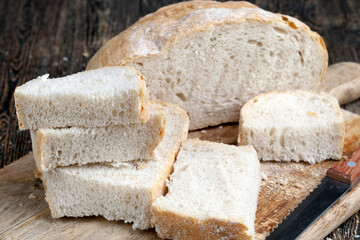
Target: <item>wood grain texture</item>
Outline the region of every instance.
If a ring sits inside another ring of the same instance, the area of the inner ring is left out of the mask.
[[[125,224],[121,221],[117,222],[107,221],[100,217],[52,219],[44,197],[44,193],[41,181],[35,179],[33,171],[36,167],[31,153],[18,161],[0,170],[0,198],[4,200],[4,210],[0,212],[0,219],[6,219],[1,223],[0,239],[16,239],[20,238],[33,239],[57,239],[62,238],[79,239],[98,238],[121,239],[158,239],[153,230],[145,231],[133,231],[130,224]],[[329,167],[335,161],[327,161],[312,165],[304,163],[261,162],[261,169],[263,177],[259,197],[255,223],[256,239],[263,240],[274,227],[294,208],[318,185]],[[317,222],[316,239],[320,239],[346,219],[360,208],[360,187],[352,190],[350,194],[345,195],[340,202],[330,209],[331,218],[325,214],[324,222]],[[230,141],[234,135],[236,140],[237,133],[232,125],[222,127],[210,128],[191,133],[191,137],[196,137],[200,135],[202,139],[212,141],[219,141],[217,134],[224,137],[224,141]],[[346,138],[355,138],[352,129],[360,127],[360,115],[344,112],[347,127]],[[350,145],[344,145],[344,153],[351,153],[356,146]],[[360,139],[360,132],[357,132],[357,138]]]
[[[83,1],[79,0],[15,0],[11,1],[0,1],[0,107],[0,167],[7,165],[32,151],[29,131],[18,131],[14,102],[12,96],[16,86],[45,73],[50,73],[50,77],[57,77],[77,72],[84,69],[87,61],[106,41],[133,23],[140,17],[152,12],[165,5],[176,2],[172,0],[161,0],[157,1],[145,0],[123,0],[119,1],[111,0]],[[252,0],[252,2],[267,10],[279,12],[297,17],[323,36],[329,51],[329,63],[334,63],[342,61],[350,61],[359,62],[360,50],[360,1],[354,0],[332,0],[328,1],[316,0]],[[360,235],[359,222],[360,214],[357,214],[328,236],[332,239],[352,239]],[[347,110],[360,114],[360,100],[343,106]],[[228,135],[229,144],[234,140]],[[237,126],[232,126],[233,131],[237,131]],[[197,133],[201,136],[205,133]]]

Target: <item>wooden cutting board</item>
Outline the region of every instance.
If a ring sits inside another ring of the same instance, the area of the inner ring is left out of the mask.
[[[71,218],[52,219],[48,206],[44,199],[44,193],[42,181],[34,178],[35,163],[31,153],[0,170],[0,239],[140,239],[158,239],[154,230],[143,231],[137,230],[132,230],[131,225],[122,222],[108,221],[101,217]],[[261,162],[261,169],[263,178],[258,203],[255,226],[256,234],[256,239],[264,239],[273,228],[311,192],[320,182],[329,167],[334,161],[326,161],[318,164],[312,165],[304,163],[293,163]],[[360,184],[342,197],[340,201],[333,206],[310,228],[305,232],[301,239],[321,239],[360,209]],[[236,143],[238,128],[237,124],[227,124],[220,126],[198,131],[189,132],[189,138],[195,138],[232,144]],[[346,121],[346,134],[344,148],[344,155],[348,157],[360,143],[360,116],[343,110]],[[334,86],[340,85],[335,83]]]
[[[102,239],[157,239],[155,231],[151,230],[146,231],[132,230],[131,225],[122,222],[108,221],[100,217],[52,219],[47,204],[44,199],[44,191],[41,181],[34,178],[35,164],[31,153],[21,159],[0,170],[0,239]],[[327,161],[313,165],[303,163],[261,162],[261,169],[263,178],[258,203],[255,226],[256,230],[256,239],[262,239],[293,209],[316,187],[324,176],[326,171],[334,161]],[[320,239],[324,237],[349,217],[360,209],[360,184],[348,193],[323,216],[316,223],[306,234],[302,239]],[[229,124],[218,127],[210,128],[205,130],[190,132],[188,137],[233,144],[235,143],[238,129],[238,125]],[[360,116],[343,110],[346,121],[346,133],[344,153],[347,157],[360,143]]]

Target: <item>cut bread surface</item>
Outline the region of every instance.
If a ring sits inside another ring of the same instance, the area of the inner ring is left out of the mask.
[[[21,86],[16,88],[14,95],[17,114],[20,130],[33,129],[67,127],[79,126],[80,127],[94,127],[112,125],[124,125],[134,123],[145,122],[148,116],[147,109],[148,94],[144,77],[132,67],[107,67],[100,69],[82,72],[64,77],[60,78],[48,79],[49,75],[44,75],[28,82]]]
[[[241,110],[240,118],[239,135],[238,141],[240,145],[252,145],[257,151],[259,159],[266,160],[288,161],[292,160],[297,161],[305,161],[313,164],[328,159],[340,159],[342,156],[343,144],[345,132],[345,123],[337,100],[333,97],[323,93],[319,94],[305,91],[289,91],[285,92],[271,92],[266,94],[262,94],[248,101]]]
[[[153,201],[165,192],[165,182],[171,171],[173,162],[182,142],[187,138],[189,120],[185,112],[181,109],[173,105],[162,103],[157,103],[163,105],[167,117],[167,121],[164,138],[155,150],[155,160],[140,161],[124,163],[110,164],[92,164],[81,166],[71,166],[47,171],[42,173],[42,179],[44,183],[46,191],[46,199],[49,204],[52,216],[56,218],[66,216],[77,217],[97,215],[103,216],[109,220],[123,220],[126,222],[133,222],[133,228],[145,229],[152,227],[150,207]]]
[[[238,147],[217,143],[195,140],[188,140],[183,143],[174,166],[174,170],[167,185],[168,193],[155,201],[152,207],[154,214],[153,221],[160,237],[174,239],[250,239],[254,237],[254,224],[258,193],[260,188],[260,166],[256,152],[253,147],[249,146]]]
[[[268,12],[248,3],[224,3],[196,1],[180,3],[168,6],[142,19],[131,27],[112,39],[99,50],[89,62],[87,69],[92,69],[105,66],[122,65],[133,65],[148,79],[147,86],[153,99],[157,99],[177,104],[187,111],[190,119],[190,129],[197,129],[218,124],[237,121],[241,106],[250,99],[261,93],[276,90],[293,90],[298,89],[307,90],[316,89],[323,78],[327,67],[327,52],[321,37],[304,24],[292,17]]]
[[[166,120],[166,116],[162,109],[162,105],[150,102],[149,107],[149,117],[147,123],[138,123],[127,125],[112,125],[104,127],[84,128],[76,127],[56,129],[47,129],[31,130],[31,134],[34,157],[39,171],[47,171],[59,166],[68,166],[74,164],[82,165],[90,163],[103,162],[124,162],[145,159],[153,159],[154,151],[164,136]]]

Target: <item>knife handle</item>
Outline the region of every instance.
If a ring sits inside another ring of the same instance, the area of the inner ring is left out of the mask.
[[[344,161],[334,164],[331,168],[330,167],[325,175],[329,177],[337,180],[343,182],[353,185],[360,177],[360,145],[354,152],[350,158],[346,161]]]

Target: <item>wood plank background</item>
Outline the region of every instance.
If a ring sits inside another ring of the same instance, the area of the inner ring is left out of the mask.
[[[0,168],[18,159],[31,151],[31,141],[28,131],[18,131],[13,95],[16,86],[45,73],[50,73],[50,77],[58,77],[84,70],[88,59],[109,39],[133,23],[141,17],[156,10],[160,7],[175,2],[174,0],[115,0],[111,1],[97,0],[14,0],[10,1],[0,1],[0,123]],[[360,50],[360,0],[253,0],[250,1],[267,10],[286,14],[297,17],[323,36],[329,51],[329,64],[343,61],[350,61],[359,62]],[[358,213],[328,236],[332,239],[360,239],[360,232],[359,225],[360,213]],[[342,107],[353,112],[360,114],[360,100]]]

